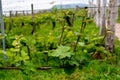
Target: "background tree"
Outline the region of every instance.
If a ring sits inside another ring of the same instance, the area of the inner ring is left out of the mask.
[[[105,44],[106,50],[108,50],[110,52],[114,52],[114,48],[115,34],[115,27],[117,12],[116,8],[117,4],[117,0],[109,0],[109,5],[108,14],[107,27],[106,39],[106,43]]]
[[[106,0],[102,0],[101,15],[101,19],[100,30],[100,35],[105,35],[106,33],[106,5],[107,1]]]
[[[101,0],[97,0],[97,7],[96,20],[96,25],[99,26],[100,26],[100,21],[101,17],[100,19],[101,15]]]
[[[94,1],[93,0],[89,0],[89,8],[90,6],[88,14],[90,18],[91,16],[93,19],[94,15],[94,11],[93,6],[94,8],[93,3]]]

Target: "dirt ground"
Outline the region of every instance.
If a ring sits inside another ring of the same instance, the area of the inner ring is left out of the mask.
[[[115,34],[118,38],[120,41],[120,23],[116,23],[115,30],[116,31]]]

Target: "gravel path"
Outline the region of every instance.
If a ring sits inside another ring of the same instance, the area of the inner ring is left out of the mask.
[[[120,41],[120,23],[117,23],[115,27],[116,32],[115,33],[115,34],[118,38]]]

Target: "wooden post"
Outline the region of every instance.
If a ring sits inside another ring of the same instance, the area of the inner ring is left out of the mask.
[[[33,4],[31,4],[32,16],[32,21],[34,21],[34,11]]]
[[[5,41],[5,37],[4,24],[3,16],[2,9],[2,4],[1,0],[0,1],[0,18],[1,28],[2,32],[1,30],[2,34],[2,38],[3,46],[4,58],[5,63],[7,59],[6,52]]]
[[[72,14],[72,19],[71,24],[72,22],[72,27],[74,27],[74,23],[75,17],[75,13]]]
[[[28,11],[26,10],[25,14],[26,12],[26,15],[28,15]]]
[[[10,11],[10,18],[12,15],[12,11]]]
[[[23,14],[25,17],[25,11],[23,9]]]
[[[11,10],[9,14],[10,16],[10,20],[9,31],[9,33],[12,28],[12,12]],[[15,12],[17,13],[17,11]],[[16,14],[16,15],[17,15],[18,14]]]
[[[32,35],[34,33],[36,29],[34,23],[34,11],[33,4],[31,4],[31,8],[32,20],[32,25],[33,29],[32,30]]]
[[[17,17],[18,16],[18,12],[16,10],[15,16]],[[10,16],[12,16],[11,11],[10,12]]]

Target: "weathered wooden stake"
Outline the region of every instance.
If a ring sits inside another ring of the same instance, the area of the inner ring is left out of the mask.
[[[9,33],[12,28],[12,12],[11,10],[9,14],[10,16],[10,20],[9,31]],[[16,14],[17,16],[17,11]]]
[[[17,18],[18,14],[18,11],[16,11],[15,15]],[[11,17],[12,15],[10,10],[10,12]]]
[[[32,13],[31,11],[32,15],[32,25],[33,29],[32,30],[32,35],[34,33],[36,29],[34,23],[34,11],[33,4],[31,4],[31,9]]]
[[[25,15],[25,11],[23,9],[23,15]]]

